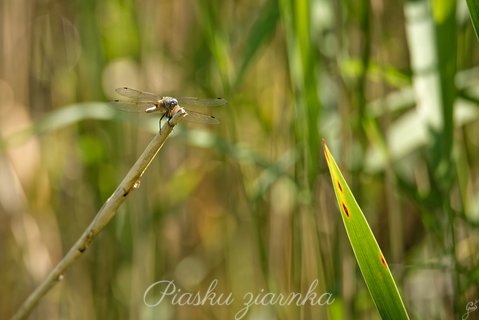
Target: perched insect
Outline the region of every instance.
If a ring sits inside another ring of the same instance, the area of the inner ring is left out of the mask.
[[[113,100],[116,102],[115,107],[121,110],[129,112],[162,113],[160,121],[165,117],[169,119],[182,108],[186,111],[185,121],[208,124],[218,124],[219,122],[214,116],[208,115],[190,110],[189,108],[202,107],[219,107],[227,104],[227,100],[220,98],[210,98],[204,99],[193,97],[183,97],[179,98],[165,97],[152,93],[142,91],[126,87],[121,87],[114,90],[120,95],[129,98],[126,100]]]

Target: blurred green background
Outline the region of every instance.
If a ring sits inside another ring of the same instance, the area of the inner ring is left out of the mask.
[[[357,267],[340,218],[321,148],[322,137],[327,141],[368,220],[391,267],[410,316],[415,319],[459,319],[466,311],[466,304],[479,298],[479,152],[479,51],[464,1],[328,1],[324,0],[236,1],[204,0],[136,1],[120,0],[98,1],[0,0],[0,319],[7,319],[70,248],[119,183],[158,128],[158,118],[120,112],[109,106],[116,87],[125,86],[172,96],[225,97],[230,105],[212,111],[222,124],[213,126],[180,123],[144,176],[139,189],[133,191],[110,224],[35,309],[31,319],[232,319],[243,306],[245,293],[271,292],[275,293],[306,292],[313,281],[318,279],[317,293],[333,293],[334,303],[328,306],[253,306],[243,319],[375,319],[379,317]],[[153,309],[144,304],[145,289],[158,280],[173,280],[182,292],[205,292],[215,278],[219,281],[215,292],[234,295],[232,305],[177,306],[167,299]]]

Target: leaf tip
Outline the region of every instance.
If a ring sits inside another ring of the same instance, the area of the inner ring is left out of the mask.
[[[329,155],[328,157],[329,150],[327,146],[326,140],[323,138],[322,140],[324,153],[325,155],[326,160],[329,162]]]

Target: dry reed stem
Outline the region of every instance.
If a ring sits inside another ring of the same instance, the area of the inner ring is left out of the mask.
[[[50,273],[46,278],[29,296],[20,307],[11,319],[14,320],[25,319],[30,313],[44,295],[58,282],[63,279],[63,274],[67,268],[83,254],[95,238],[113,217],[118,209],[132,189],[136,188],[142,176],[163,145],[175,125],[188,113],[181,108],[169,120],[164,123],[159,132],[148,145],[109,199],[106,201],[93,220],[81,236],[64,257]]]

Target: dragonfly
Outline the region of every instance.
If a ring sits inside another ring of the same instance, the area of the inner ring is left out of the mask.
[[[127,87],[122,87],[115,89],[116,93],[129,99],[118,99],[114,100],[116,108],[123,111],[131,112],[162,113],[160,121],[165,117],[171,119],[182,107],[186,112],[185,121],[206,124],[217,124],[220,122],[213,116],[190,110],[189,108],[202,107],[217,107],[227,105],[227,100],[220,98],[208,98],[186,97],[176,98],[165,96],[161,96],[156,94],[138,90]]]

